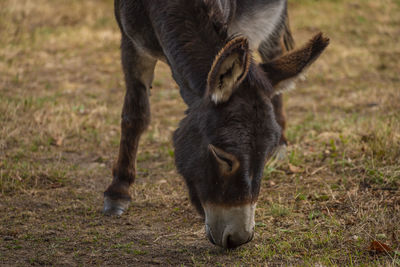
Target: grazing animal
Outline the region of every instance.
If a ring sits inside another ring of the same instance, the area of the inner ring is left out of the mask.
[[[185,118],[181,121],[173,136],[177,169],[186,181],[191,201],[199,213],[205,216],[206,235],[212,243],[225,248],[233,248],[250,241],[254,233],[254,216],[264,165],[278,147],[286,142],[282,133],[285,126],[280,95],[283,85],[297,76],[318,57],[329,43],[328,39],[318,34],[302,47],[287,53],[283,53],[284,48],[291,49],[292,41],[287,22],[286,0],[115,0],[115,15],[122,33],[121,50],[122,64],[127,88],[122,112],[121,137],[118,159],[113,169],[113,181],[104,193],[104,210],[106,214],[121,215],[127,208],[131,200],[129,189],[135,178],[135,162],[140,137],[150,122],[149,93],[157,60],[165,61],[170,67],[173,77],[179,86],[181,96],[188,107]],[[252,57],[251,50],[259,49],[263,63],[257,63]],[[282,35],[285,46],[280,44]]]

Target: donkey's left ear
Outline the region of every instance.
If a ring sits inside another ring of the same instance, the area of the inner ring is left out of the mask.
[[[234,90],[243,80],[246,76],[249,70],[251,56],[249,50],[249,45],[247,39],[243,37],[237,37],[227,43],[223,49],[218,54],[215,59],[208,75],[207,84],[207,94],[215,104],[223,103],[228,101]]]
[[[301,75],[321,54],[328,45],[329,43],[329,38],[324,37],[322,33],[318,33],[306,44],[302,47],[281,56],[271,61],[260,65],[267,74],[274,88],[274,94],[278,94],[292,86],[296,78],[301,77]]]

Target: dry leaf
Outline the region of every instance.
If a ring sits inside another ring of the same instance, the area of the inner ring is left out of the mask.
[[[64,139],[64,137],[60,136],[62,137],[54,137],[50,138],[52,139],[50,143],[51,145],[58,146],[62,146]]]
[[[304,170],[300,168],[289,163],[289,168],[292,173],[300,173],[304,172]]]
[[[64,139],[63,137],[59,137],[61,138],[57,138],[56,141],[56,146],[62,146]]]
[[[387,245],[381,242],[377,241],[374,241],[369,245],[368,250],[375,253],[386,253],[391,252],[394,250]]]

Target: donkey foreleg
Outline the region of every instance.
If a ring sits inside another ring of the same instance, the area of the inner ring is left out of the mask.
[[[112,182],[104,193],[104,213],[108,215],[120,215],[128,208],[131,198],[129,191],[130,185],[134,182],[136,174],[136,156],[140,137],[150,123],[150,108],[148,92],[152,82],[156,60],[153,58],[144,54],[137,50],[127,36],[123,34],[121,45],[121,52],[122,64],[125,77],[126,91],[122,113],[121,126],[121,135],[118,159],[113,168],[113,178]]]

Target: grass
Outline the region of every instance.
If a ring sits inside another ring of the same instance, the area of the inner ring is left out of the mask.
[[[398,222],[400,215],[400,77],[400,32],[399,1],[390,0],[324,1],[309,0],[291,1],[289,7],[294,37],[299,44],[305,41],[319,28],[331,38],[331,46],[309,71],[307,81],[300,83],[297,89],[285,96],[285,107],[288,119],[287,135],[290,143],[285,161],[272,161],[266,167],[256,215],[256,237],[251,243],[233,251],[225,251],[214,247],[205,239],[203,223],[189,203],[184,183],[175,171],[171,136],[186,108],[166,65],[158,64],[151,98],[152,124],[141,140],[138,161],[138,177],[131,191],[134,201],[127,214],[120,218],[108,218],[101,215],[102,193],[111,179],[111,168],[118,152],[120,111],[122,106],[124,86],[119,60],[119,34],[113,17],[112,0],[36,0],[3,0],[0,6],[0,265],[214,265],[218,266],[303,265],[395,266],[400,264],[399,252],[374,254],[367,249],[372,240],[378,240],[399,251],[400,228]]]

